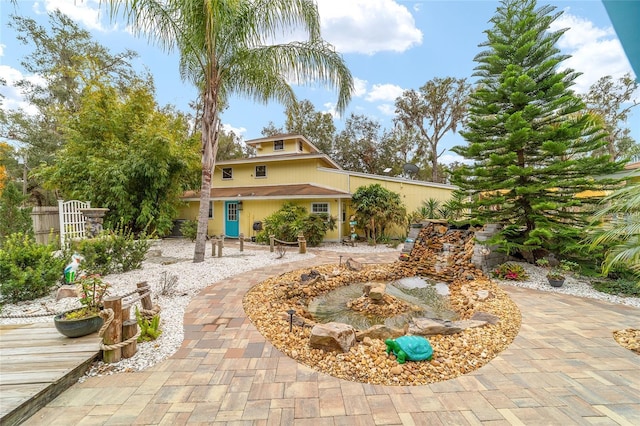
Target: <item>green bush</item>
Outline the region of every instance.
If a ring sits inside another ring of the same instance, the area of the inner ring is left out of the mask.
[[[137,240],[131,231],[121,228],[114,230],[104,231],[100,236],[90,239],[85,239],[71,243],[71,251],[79,253],[84,257],[81,268],[85,271],[91,274],[107,275],[113,273],[126,272],[135,269],[139,269],[150,246],[145,234],[141,234]]]
[[[28,235],[33,235],[32,227],[31,208],[25,208],[21,206],[26,197],[24,197],[13,182],[7,182],[7,185],[0,195],[0,247],[2,247],[4,239],[10,235],[16,233],[20,233]]]
[[[49,293],[58,280],[62,278],[63,269],[65,264],[64,259],[52,256],[55,249],[54,244],[45,245],[36,243],[32,236],[20,233],[16,233],[8,236],[5,240],[3,246],[0,250],[0,297],[2,303],[13,303],[30,300],[45,296]]]
[[[323,213],[321,214],[311,214],[303,218],[301,229],[309,246],[314,247],[318,246],[322,241],[327,231],[335,228],[335,218],[329,216],[328,214]]]
[[[190,239],[192,242],[195,241],[197,234],[197,228],[198,222],[195,220],[187,220],[181,224],[180,229],[181,234],[185,237]]]
[[[500,265],[492,271],[492,275],[497,278],[503,280],[523,281],[529,278],[524,268],[520,265],[515,263],[508,262]]]
[[[335,219],[326,214],[308,214],[304,207],[287,202],[280,209],[264,219],[264,229],[257,234],[256,239],[258,242],[269,243],[269,235],[275,235],[276,239],[289,242],[296,242],[300,231],[304,235],[308,245],[312,247],[317,246],[321,243],[328,230],[335,228]]]
[[[593,288],[600,292],[627,297],[640,297],[640,287],[636,281],[628,279],[619,279],[615,280],[597,280],[592,282]]]

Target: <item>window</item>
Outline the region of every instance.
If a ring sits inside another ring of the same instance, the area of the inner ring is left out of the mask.
[[[329,203],[312,203],[311,206],[311,213],[314,214],[323,214],[321,213],[329,214]]]
[[[303,151],[303,145],[302,141],[298,141],[298,151],[301,152]]]
[[[233,169],[231,168],[222,168],[222,179],[224,180],[228,180],[233,179]]]
[[[275,141],[274,142],[274,151],[283,150],[284,150],[284,141],[282,140],[277,140]]]
[[[266,176],[266,165],[258,165],[256,166],[255,167],[255,177],[258,178],[265,178]]]
[[[209,201],[208,218],[213,218],[213,201]]]
[[[237,203],[229,203],[227,206],[227,220],[230,221],[234,221],[234,222],[238,220],[238,207]]]

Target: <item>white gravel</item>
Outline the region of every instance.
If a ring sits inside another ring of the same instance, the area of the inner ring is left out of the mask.
[[[594,289],[587,280],[578,278],[568,275],[562,287],[552,287],[548,282],[546,275],[549,270],[523,262],[513,262],[521,265],[526,271],[528,275],[528,281],[521,281],[502,280],[491,278],[497,283],[533,289],[543,291],[552,292],[607,301],[613,303],[627,305],[640,308],[640,298],[636,297],[623,297],[600,292]]]
[[[143,263],[142,269],[120,274],[109,275],[103,278],[112,284],[111,294],[125,294],[135,289],[138,282],[147,281],[152,288],[153,302],[161,307],[161,335],[156,341],[138,343],[136,356],[113,364],[95,363],[82,380],[89,376],[143,370],[165,360],[178,350],[183,340],[183,321],[185,309],[192,297],[204,288],[228,277],[274,263],[284,263],[313,258],[312,252],[302,255],[290,248],[282,259],[277,259],[277,254],[248,243],[242,253],[237,247],[224,247],[223,258],[211,257],[208,244],[205,262],[192,264],[194,243],[179,239],[153,241],[151,250],[161,250],[162,259],[151,257]],[[527,282],[497,281],[505,284],[598,299],[616,303],[640,307],[640,298],[626,298],[597,292],[587,282],[568,277],[563,287],[555,288],[548,285],[545,269],[522,263],[530,277]],[[67,298],[56,302],[53,294],[33,301],[5,305],[0,314],[0,324],[32,323],[52,321],[52,316],[36,316],[40,314],[52,314],[61,312],[80,306],[76,298]],[[352,247],[339,244],[326,244],[319,249],[345,253],[352,253],[400,251],[401,247],[391,248],[383,245],[373,246],[362,244]],[[173,277],[178,279],[170,294],[161,294],[164,283]],[[170,260],[176,263],[164,264],[158,260]],[[6,318],[21,315],[30,317],[24,318]]]

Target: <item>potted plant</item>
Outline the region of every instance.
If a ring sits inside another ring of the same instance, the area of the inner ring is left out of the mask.
[[[560,287],[564,284],[565,278],[565,277],[562,272],[558,269],[553,269],[548,272],[547,277],[549,284],[554,287]]]
[[[102,280],[99,275],[90,275],[79,278],[78,283],[79,299],[83,307],[54,316],[54,323],[58,331],[62,334],[68,337],[79,337],[93,333],[99,330],[103,323],[103,319],[99,315],[102,305],[103,298],[107,295],[110,284]]]

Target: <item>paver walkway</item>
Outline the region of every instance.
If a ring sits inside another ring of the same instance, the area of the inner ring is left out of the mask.
[[[185,339],[181,349],[170,359],[144,372],[92,378],[81,384],[76,384],[34,415],[25,425],[203,424],[362,425],[382,424],[453,425],[479,424],[568,425],[577,424],[640,425],[640,356],[617,345],[611,331],[640,325],[640,309],[592,300],[507,286],[506,290],[522,310],[522,329],[510,347],[481,369],[456,379],[424,386],[378,386],[346,381],[321,374],[288,358],[264,340],[244,314],[241,298],[251,286],[271,275],[320,263],[337,263],[339,254],[319,251],[317,257],[308,261],[270,266],[234,277],[207,288],[189,306],[185,316]],[[352,256],[361,261],[393,261],[398,254]]]

